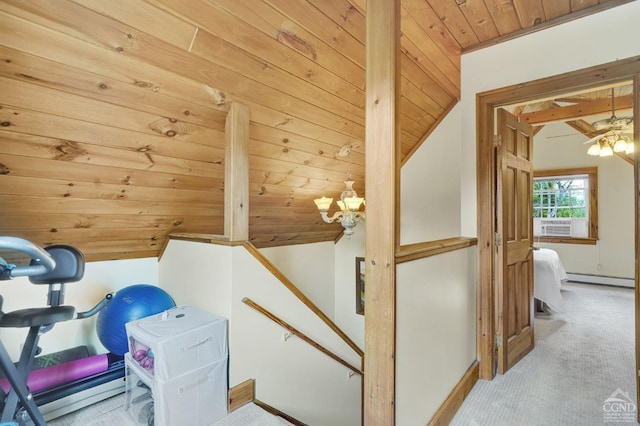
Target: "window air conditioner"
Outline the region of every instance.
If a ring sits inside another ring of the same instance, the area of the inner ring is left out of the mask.
[[[568,237],[572,235],[572,219],[540,219],[541,231],[541,236],[566,236]]]

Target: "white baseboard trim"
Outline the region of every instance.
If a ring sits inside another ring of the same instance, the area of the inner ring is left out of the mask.
[[[618,286],[623,287],[635,288],[635,280],[631,278],[623,278],[593,275],[581,274],[567,273],[569,281],[606,285]]]

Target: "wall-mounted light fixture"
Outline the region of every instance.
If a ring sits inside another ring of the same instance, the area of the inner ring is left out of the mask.
[[[354,182],[351,178],[350,170],[348,170],[346,182],[344,180],[345,188],[341,194],[340,200],[336,202],[341,211],[335,212],[330,218],[328,212],[334,198],[322,197],[314,201],[325,223],[332,223],[337,220],[345,229],[344,234],[349,238],[354,233],[354,229],[357,223],[366,218],[364,211],[360,211],[360,207],[365,205],[365,199],[359,197],[353,187]],[[351,145],[344,145],[340,150],[338,156],[346,156],[350,154],[351,149]]]

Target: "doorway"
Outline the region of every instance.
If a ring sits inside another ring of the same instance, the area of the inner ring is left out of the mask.
[[[478,307],[478,356],[480,378],[490,380],[494,377],[496,369],[495,349],[496,345],[496,319],[501,313],[496,303],[496,289],[495,285],[496,269],[496,202],[495,189],[496,169],[493,137],[495,125],[495,108],[511,104],[556,96],[566,92],[579,91],[627,80],[632,80],[634,85],[633,105],[640,105],[640,98],[638,86],[640,79],[640,58],[636,57],[513,86],[478,94],[477,99],[477,171],[479,268]],[[635,257],[636,261],[635,280],[638,284],[639,271],[638,259],[640,203],[638,201],[638,187],[639,154],[635,153],[634,159],[635,215]],[[640,352],[638,348],[640,324],[639,305],[640,301],[639,290],[640,286],[636,285],[636,319],[636,365],[638,365]],[[634,135],[640,135],[640,108],[635,107],[633,112],[634,116]]]

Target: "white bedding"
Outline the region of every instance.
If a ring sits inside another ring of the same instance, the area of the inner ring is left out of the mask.
[[[568,279],[566,272],[556,251],[549,249],[542,248],[534,251],[534,298],[540,300],[548,305],[553,310],[559,312],[564,312],[565,308],[564,302],[560,290],[561,282]]]

